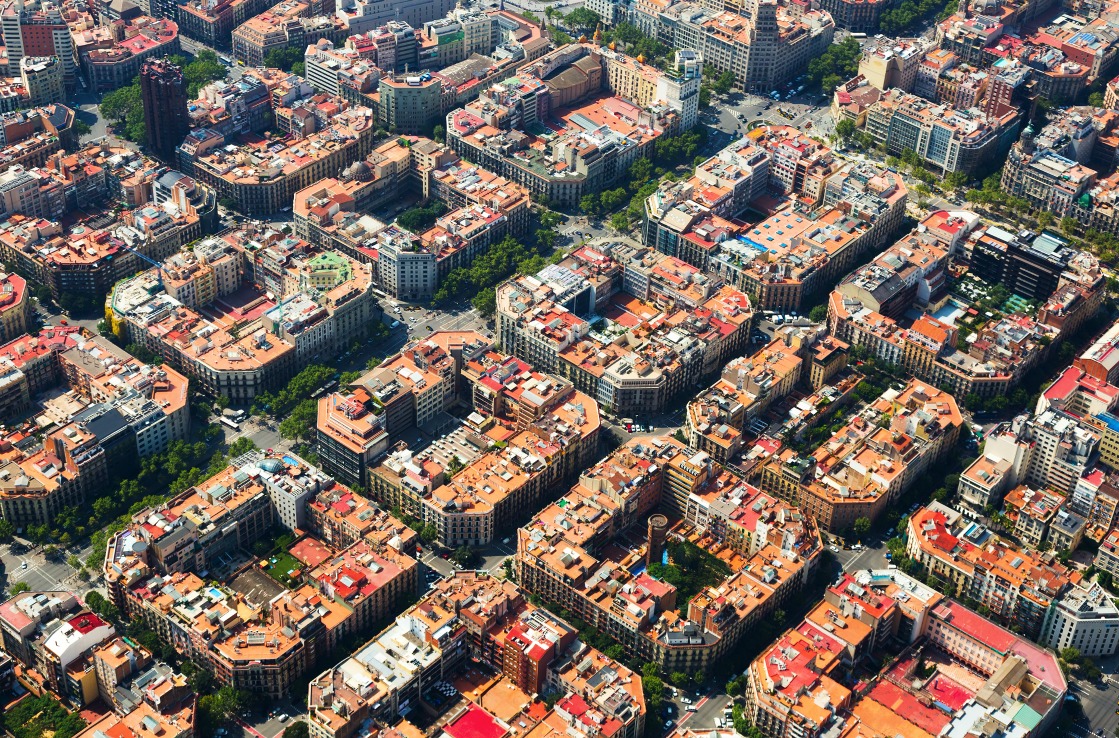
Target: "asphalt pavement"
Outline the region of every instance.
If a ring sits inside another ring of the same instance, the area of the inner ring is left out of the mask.
[[[25,582],[32,591],[73,590],[79,594],[83,594],[95,588],[97,572],[90,572],[92,578],[83,581],[78,575],[77,571],[65,562],[71,553],[76,555],[84,562],[93,550],[88,544],[80,549],[64,549],[60,560],[50,561],[43,555],[42,546],[31,546],[27,541],[17,541],[18,552],[13,552],[13,544],[0,544],[0,560],[3,564],[4,578],[3,582],[5,591],[18,582]]]
[[[730,699],[725,693],[716,692],[709,695],[689,695],[694,711],[689,711],[689,705],[682,704],[680,700],[684,693],[679,694],[671,701],[676,707],[676,716],[677,727],[682,727],[694,730],[709,730],[719,727],[719,722],[723,720],[725,707],[730,704]]]

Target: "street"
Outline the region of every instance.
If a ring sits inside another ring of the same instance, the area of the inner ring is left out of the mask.
[[[93,550],[88,544],[80,549],[62,549],[61,558],[56,561],[48,561],[41,546],[34,546],[18,538],[12,543],[0,545],[0,561],[2,561],[4,578],[3,589],[7,590],[17,583],[22,582],[27,584],[31,591],[73,590],[81,595],[95,588],[99,572],[90,572],[92,578],[82,581],[77,571],[66,562],[66,558],[72,553],[84,562]]]
[[[678,727],[694,730],[709,730],[719,727],[724,718],[724,711],[731,701],[727,695],[721,692],[717,692],[705,696],[695,695],[689,695],[677,689],[677,695],[667,702],[675,706],[674,713],[679,716],[676,721]],[[691,705],[686,704],[681,701],[685,697],[691,701]],[[689,707],[695,708],[689,712]]]
[[[1075,678],[1070,680],[1070,693],[1075,694],[1080,701],[1084,716],[1075,724],[1081,731],[1076,735],[1085,736],[1105,736],[1111,738],[1119,725],[1119,679],[1116,674],[1119,663],[1119,654],[1096,660],[1097,665],[1105,674],[1098,683]]]

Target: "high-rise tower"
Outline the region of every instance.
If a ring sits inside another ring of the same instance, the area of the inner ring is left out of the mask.
[[[169,164],[174,164],[176,148],[182,143],[189,129],[186,88],[182,72],[180,68],[163,59],[147,60],[142,66],[140,76],[142,99],[148,144],[153,153]]]

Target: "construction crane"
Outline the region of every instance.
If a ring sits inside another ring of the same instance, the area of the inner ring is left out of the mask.
[[[159,286],[162,287],[163,283],[163,276],[161,264],[144,254],[129,246],[122,241],[121,246],[128,251],[132,253],[156,268],[158,277]]]

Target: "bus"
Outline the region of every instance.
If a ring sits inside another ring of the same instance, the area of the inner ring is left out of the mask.
[[[235,431],[239,431],[240,427],[239,423],[227,417],[224,416],[219,419],[222,424],[226,426]]]

